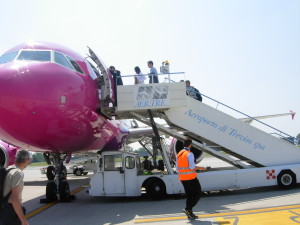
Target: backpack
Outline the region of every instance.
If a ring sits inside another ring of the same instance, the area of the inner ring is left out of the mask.
[[[16,168],[11,168],[7,169],[3,167],[0,167],[0,210],[4,208],[7,204],[8,203],[8,199],[11,193],[11,190],[8,195],[4,197],[3,195],[4,193],[4,184],[6,176],[9,172],[10,171]]]

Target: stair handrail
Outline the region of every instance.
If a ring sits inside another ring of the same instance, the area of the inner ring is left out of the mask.
[[[228,108],[245,116],[250,119],[251,119],[268,127],[281,133],[282,134],[286,135],[286,136],[294,138],[294,136],[292,136],[280,130],[265,123],[261,121],[242,112],[227,105],[221,102],[201,93],[201,95],[217,103]]]

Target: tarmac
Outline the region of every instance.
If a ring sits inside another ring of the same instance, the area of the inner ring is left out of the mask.
[[[199,216],[199,219],[191,221],[185,215],[182,211],[185,205],[185,200],[184,196],[176,195],[170,195],[158,201],[153,201],[148,199],[144,196],[138,197],[95,197],[91,196],[87,193],[89,182],[90,173],[86,176],[80,176],[68,175],[71,192],[77,196],[75,200],[66,203],[58,202],[54,202],[46,204],[41,204],[39,200],[45,198],[45,192],[47,180],[46,176],[41,174],[38,167],[30,167],[24,170],[25,176],[25,186],[23,192],[23,204],[26,208],[28,221],[30,225],[101,225],[124,224],[129,225],[137,224],[174,225],[181,224],[216,225],[291,225],[300,224],[300,185],[293,189],[285,190],[281,190],[277,187],[270,187],[245,189],[241,190],[231,190],[207,193],[203,193],[202,198],[194,209],[194,213]]]

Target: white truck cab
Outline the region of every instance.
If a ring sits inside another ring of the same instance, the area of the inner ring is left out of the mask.
[[[175,174],[171,175],[166,173],[165,171],[153,170],[150,172],[145,174],[143,170],[139,155],[135,153],[120,151],[109,151],[102,153],[99,160],[97,169],[92,177],[90,182],[91,186],[89,194],[93,196],[140,196],[145,189],[147,194],[151,198],[159,198],[166,194],[185,193],[182,185],[178,180],[178,176]]]

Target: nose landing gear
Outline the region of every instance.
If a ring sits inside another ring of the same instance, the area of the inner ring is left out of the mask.
[[[63,166],[63,161],[65,160],[68,155],[66,154],[56,153],[52,153],[54,154],[44,154],[45,159],[47,162],[51,162],[54,166],[51,167],[51,173],[54,177],[54,179],[49,179],[49,182],[47,183],[46,190],[46,199],[42,199],[41,198],[40,203],[47,203],[51,202],[56,201],[58,200],[58,196],[59,194],[59,201],[62,202],[68,202],[75,198],[75,196],[70,194],[70,189],[69,184],[67,180],[66,169],[64,165]]]

